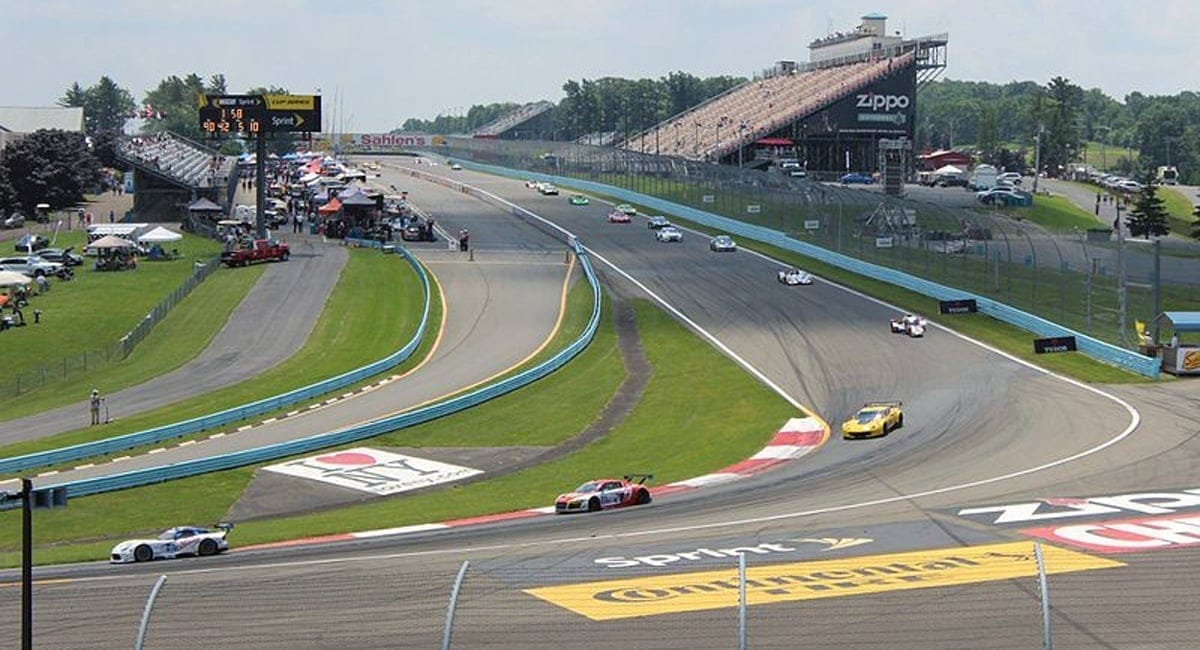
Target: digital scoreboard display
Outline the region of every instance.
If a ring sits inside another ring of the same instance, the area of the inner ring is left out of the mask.
[[[200,126],[205,133],[212,136],[256,136],[262,133],[287,132],[319,132],[321,128],[321,97],[314,95],[277,95],[205,95],[200,98],[199,115]]]

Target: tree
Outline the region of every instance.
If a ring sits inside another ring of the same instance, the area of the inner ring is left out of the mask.
[[[66,107],[83,107],[86,105],[87,95],[86,91],[78,82],[74,82],[65,92],[63,96],[57,102],[59,106]]]
[[[1191,235],[1194,239],[1200,239],[1200,205],[1197,205],[1193,211],[1193,215],[1195,219],[1193,223],[1193,229]]]
[[[83,200],[85,191],[97,185],[101,177],[101,166],[89,149],[83,134],[56,130],[39,130],[7,146],[0,157],[0,167],[13,195],[11,202],[23,209],[28,214],[33,214],[38,203],[49,203],[54,210],[72,206]]]
[[[1155,183],[1152,175],[1148,174],[1142,178],[1143,188],[1139,192],[1129,216],[1127,224],[1131,235],[1135,237],[1164,236],[1169,233],[1169,223],[1168,216],[1163,199],[1157,195],[1158,187]]]
[[[136,107],[131,94],[126,89],[119,87],[110,77],[102,76],[98,82],[87,89],[84,108],[85,118],[85,130],[90,137],[106,131],[118,133],[122,132],[126,121]]]
[[[143,127],[146,132],[171,132],[196,141],[202,141],[205,136],[198,123],[198,108],[200,96],[207,94],[221,94],[225,91],[223,75],[213,75],[207,84],[199,75],[192,73],[183,78],[173,75],[160,81],[159,85],[146,93],[145,103],[153,108],[156,113],[156,118],[147,120]]]

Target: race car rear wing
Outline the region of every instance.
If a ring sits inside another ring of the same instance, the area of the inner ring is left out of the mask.
[[[645,482],[654,478],[653,474],[629,474],[622,477],[627,481],[639,484],[644,484]]]
[[[229,522],[221,522],[215,524],[214,528],[224,531],[226,534],[234,528],[234,524]]]
[[[898,400],[894,400],[892,401],[870,401],[865,403],[865,406],[882,406],[901,407],[903,402]]]

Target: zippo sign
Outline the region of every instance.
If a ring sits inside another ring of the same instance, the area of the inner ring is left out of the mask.
[[[804,131],[811,136],[825,136],[837,133],[867,133],[893,136],[904,135],[912,139],[916,113],[916,78],[915,67],[908,66],[848,95],[829,108],[804,120]]]
[[[481,470],[366,448],[355,448],[301,459],[265,467],[264,470],[296,477],[314,480],[379,495],[389,495],[459,480],[482,473]]]

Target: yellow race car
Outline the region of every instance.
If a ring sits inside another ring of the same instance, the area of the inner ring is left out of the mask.
[[[881,402],[868,402],[852,416],[842,424],[842,437],[846,439],[880,437],[895,429],[903,427],[903,420],[902,401],[883,401]]]

